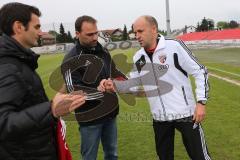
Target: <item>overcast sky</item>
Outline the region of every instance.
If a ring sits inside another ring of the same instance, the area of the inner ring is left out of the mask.
[[[19,0],[16,2],[20,2],[36,6],[41,10],[42,14],[41,21],[43,30],[46,31],[53,28],[53,24],[54,22],[56,31],[59,31],[59,25],[60,21],[64,24],[65,30],[71,30],[72,34],[74,31],[74,22],[77,17],[83,15],[89,15],[95,17],[98,21],[98,29],[102,29],[122,28],[125,23],[129,29],[134,20],[139,16],[148,14],[154,16],[157,20],[159,24],[159,29],[163,29],[166,30],[166,22],[165,0],[57,0]],[[180,29],[187,25],[196,25],[203,17],[210,18],[216,21],[226,21],[235,20],[240,22],[240,0],[169,0],[170,6],[171,29]],[[4,0],[0,0],[0,6],[6,3],[14,1]]]

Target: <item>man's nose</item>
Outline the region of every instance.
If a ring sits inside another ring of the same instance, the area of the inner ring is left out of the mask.
[[[138,34],[135,35],[137,40],[140,39],[140,35]]]
[[[43,34],[42,30],[40,28],[38,35],[41,37]]]
[[[98,39],[98,34],[94,34],[93,39],[96,40]]]

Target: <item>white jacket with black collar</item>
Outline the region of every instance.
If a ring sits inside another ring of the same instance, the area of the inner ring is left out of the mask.
[[[188,75],[192,75],[194,77],[196,86],[195,92],[197,101],[202,100],[207,100],[209,88],[208,83],[208,76],[206,67],[199,63],[196,59],[191,52],[183,42],[179,40],[169,39],[165,39],[162,35],[159,39],[157,47],[154,52],[152,56],[152,62],[147,54],[143,48],[136,52],[133,58],[134,66],[134,70],[130,74],[130,79],[126,81],[114,81],[117,88],[118,92],[124,93],[131,92],[135,92],[135,89],[142,85],[148,99],[153,117],[154,120],[162,121],[166,121],[180,119],[186,117],[193,116],[196,104],[194,96],[192,90],[191,82]]]

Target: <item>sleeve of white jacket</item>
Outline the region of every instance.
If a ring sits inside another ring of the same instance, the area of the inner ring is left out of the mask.
[[[179,40],[178,51],[179,49],[178,53],[180,66],[190,75],[191,75],[195,78],[196,90],[195,90],[197,101],[202,100],[207,100],[208,98],[209,87],[208,78],[208,74],[207,69],[204,65],[200,64],[196,58],[183,42]]]
[[[121,81],[115,80],[113,81],[116,87],[117,92],[120,93],[134,93],[138,92],[139,88],[139,87],[141,84],[141,82],[139,74],[136,69],[135,64],[133,66],[133,70],[131,71],[129,75],[129,79],[127,80]]]

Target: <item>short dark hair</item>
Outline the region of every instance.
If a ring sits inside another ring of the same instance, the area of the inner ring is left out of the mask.
[[[157,21],[153,16],[145,15],[144,17],[147,22],[151,25],[156,27],[157,31],[158,29],[158,25]]]
[[[28,28],[28,23],[29,23],[31,19],[31,15],[34,14],[38,16],[39,18],[41,15],[41,13],[38,8],[28,5],[16,2],[12,2],[14,3],[8,3],[2,6],[0,10],[0,30],[5,34],[10,36],[14,34],[13,31],[13,25],[15,21],[19,21],[26,27],[26,31]]]
[[[78,17],[76,21],[75,22],[75,31],[81,32],[82,28],[82,26],[83,22],[87,22],[95,24],[96,22],[97,24],[97,20],[90,16],[84,15],[85,16]]]

